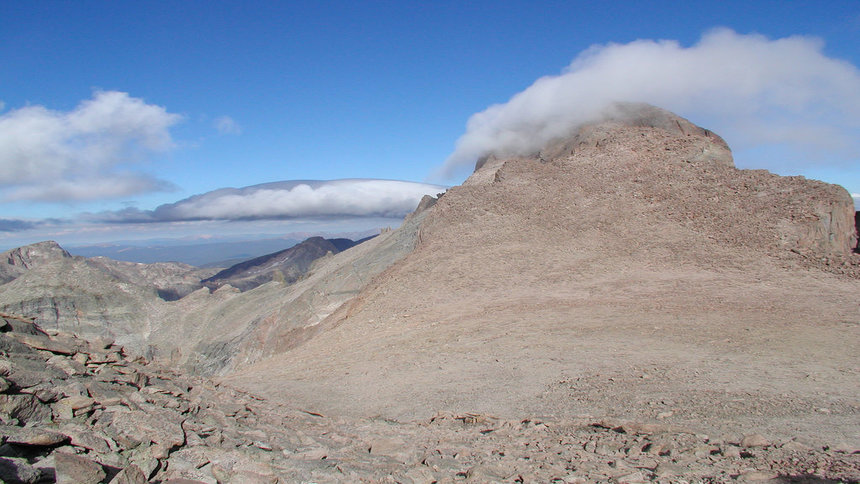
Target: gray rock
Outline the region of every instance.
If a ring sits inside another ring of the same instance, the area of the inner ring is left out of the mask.
[[[27,463],[26,459],[9,457],[0,457],[0,481],[10,484],[34,484],[42,482],[44,475],[43,471],[32,466]]]
[[[51,420],[51,412],[50,407],[42,404],[37,398],[32,395],[26,394],[0,394],[0,420],[7,422],[20,422],[21,424],[46,422]]]
[[[110,484],[147,484],[148,480],[141,469],[136,465],[132,464],[121,470],[110,482]]]
[[[165,445],[169,448],[181,446],[185,443],[185,435],[177,415],[166,411],[152,412],[116,413],[112,415],[112,420],[109,428],[107,429],[108,433],[112,432],[132,442],[147,444],[152,443]]]
[[[20,333],[10,333],[17,341],[35,349],[48,351],[53,353],[65,355],[71,355],[75,353],[75,350],[71,347],[63,344],[45,335]]]
[[[745,448],[764,447],[769,446],[770,442],[766,438],[759,434],[751,434],[743,437],[740,443],[741,447]]]
[[[71,438],[63,433],[43,428],[31,427],[21,427],[5,425],[0,425],[0,435],[4,438],[7,443],[21,445],[48,447],[56,446],[68,442]]]
[[[56,474],[56,480],[57,484],[99,484],[106,476],[104,469],[100,464],[84,456],[62,452],[57,452],[54,454]]]

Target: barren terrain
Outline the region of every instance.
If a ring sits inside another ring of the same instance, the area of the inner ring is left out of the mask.
[[[716,135],[655,107],[628,105],[529,156],[489,155],[467,181],[435,200],[427,197],[402,226],[343,252],[317,260],[297,283],[269,282],[244,293],[226,285],[213,292],[204,287],[176,301],[159,300],[155,284],[185,292],[199,281],[190,267],[128,265],[71,257],[55,244],[44,243],[8,252],[0,292],[2,308],[33,314],[0,314],[0,475],[6,482],[219,483],[335,482],[824,482],[860,482],[860,264],[851,198],[843,188],[808,179],[735,169],[728,146]]]

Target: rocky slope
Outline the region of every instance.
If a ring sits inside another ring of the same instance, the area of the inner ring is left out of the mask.
[[[666,425],[588,418],[564,420],[541,418],[509,420],[478,414],[438,414],[424,421],[404,424],[380,419],[332,418],[224,388],[204,379],[185,376],[138,358],[129,358],[123,348],[105,339],[86,341],[64,333],[46,333],[30,321],[5,315],[0,321],[0,480],[9,483],[143,484],[147,483],[228,484],[307,482],[601,482],[760,481],[773,478],[780,482],[831,482],[856,480],[858,469],[850,448],[821,449],[802,441],[773,441],[756,434],[716,437]]]
[[[0,285],[0,311],[32,317],[47,329],[67,331],[83,337],[112,337],[133,354],[157,358],[202,374],[213,374],[246,364],[299,343],[314,333],[319,322],[357,292],[370,279],[412,249],[418,221],[395,233],[389,232],[361,250],[345,251],[356,243],[351,240],[313,238],[297,247],[239,265],[215,280],[220,284],[228,281],[255,285],[275,272],[291,274],[245,293],[227,284],[213,292],[201,284],[201,278],[210,278],[217,270],[196,268],[180,263],[145,264],[115,261],[103,257],[89,258],[71,256],[54,242],[45,242],[16,249],[0,255],[0,276],[9,282]],[[293,284],[300,274],[305,280]]]
[[[105,258],[89,259],[71,255],[54,242],[43,242],[0,253],[0,281],[6,282],[0,286],[0,311],[36,318],[44,328],[72,332],[88,337],[104,336],[114,338],[140,351],[143,347],[142,343],[150,329],[149,316],[157,312],[166,300],[174,299],[201,287],[200,278],[210,276],[215,270],[200,270],[188,265],[175,263],[143,264],[113,261]]]
[[[860,336],[858,257],[850,252],[855,243],[852,202],[845,189],[798,177],[781,177],[762,171],[736,170],[726,144],[717,136],[664,111],[649,108],[588,126],[528,158],[489,157],[463,186],[451,189],[429,211],[420,226],[417,248],[378,277],[349,302],[321,323],[329,328],[296,348],[226,378],[229,384],[280,401],[291,401],[320,413],[361,417],[376,415],[404,421],[424,420],[439,412],[490,414],[506,420],[541,414],[564,420],[586,415],[674,425],[721,438],[753,431],[772,439],[798,439],[832,447],[860,445],[857,342]]]
[[[148,339],[149,349],[148,355],[174,365],[180,365],[199,374],[223,374],[302,344],[327,327],[326,318],[353,297],[375,277],[410,252],[416,243],[419,226],[427,212],[413,216],[397,230],[385,232],[348,250],[318,259],[302,279],[293,284],[271,282],[245,292],[226,286],[211,293],[205,288],[161,309],[154,319],[156,323]]]

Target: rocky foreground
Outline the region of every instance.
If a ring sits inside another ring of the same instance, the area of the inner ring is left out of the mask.
[[[666,425],[608,420],[593,416],[562,420],[534,417],[510,420],[475,414],[441,414],[425,421],[406,423],[378,418],[336,419],[268,401],[202,379],[180,375],[139,358],[128,358],[123,348],[108,340],[87,341],[61,332],[46,333],[30,320],[4,314],[0,321],[0,480],[9,483],[267,483],[290,482],[698,482],[857,482],[860,478],[860,450],[848,448],[817,447],[800,439],[773,442],[763,435],[704,435]]]

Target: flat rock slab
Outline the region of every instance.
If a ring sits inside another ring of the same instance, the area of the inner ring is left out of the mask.
[[[75,349],[69,346],[59,342],[46,336],[32,334],[14,333],[10,333],[17,341],[31,347],[36,349],[49,351],[56,354],[69,355],[76,353]]]
[[[56,480],[57,484],[98,484],[106,477],[106,473],[100,464],[83,456],[61,452],[57,452],[53,455],[55,460]]]
[[[160,444],[169,448],[183,445],[185,441],[185,434],[180,422],[175,421],[176,415],[165,412],[161,415],[153,413],[134,412],[136,413],[118,413],[114,414],[109,428],[121,436],[136,442],[146,444],[151,443]]]
[[[32,428],[4,425],[0,425],[0,435],[4,438],[7,443],[20,445],[39,446],[51,447],[67,442],[71,439],[63,433],[42,428]]]

